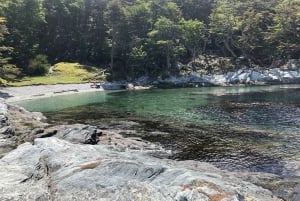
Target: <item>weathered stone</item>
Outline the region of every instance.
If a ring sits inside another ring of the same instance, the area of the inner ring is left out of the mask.
[[[44,133],[44,129],[42,128],[36,128],[32,130],[31,134],[34,136],[36,136],[40,134]]]
[[[131,90],[135,89],[134,88],[134,85],[132,83],[128,83],[126,86],[126,89]]]
[[[5,104],[3,99],[0,99],[0,114],[2,115],[6,115],[7,113],[7,109],[8,111],[7,105]]]
[[[9,120],[7,115],[8,113],[8,108],[6,104],[5,105],[4,100],[0,100],[0,127],[1,131],[0,129],[0,134],[4,134],[7,133],[8,126],[10,125]]]
[[[267,76],[259,72],[253,70],[251,73],[250,78],[251,81],[256,82],[262,82],[267,80]]]
[[[15,133],[14,128],[13,128],[10,126],[4,126],[6,127],[2,127],[0,130],[0,134],[2,134],[8,137],[10,137],[14,136]]]
[[[0,128],[4,127],[9,125],[9,123],[7,115],[1,114],[0,117]]]
[[[17,144],[11,139],[0,139],[0,158],[1,158],[7,153],[13,150],[17,147]]]
[[[199,162],[191,161],[180,162],[176,161],[158,159],[147,155],[141,151],[128,150],[123,152],[114,151],[107,146],[101,145],[90,145],[74,144],[53,137],[45,139],[36,139],[34,145],[27,143],[21,145],[15,150],[11,152],[0,160],[0,166],[1,170],[0,175],[0,200],[36,200],[40,199],[49,200],[164,200],[246,200],[249,196],[255,200],[267,200],[274,201],[279,199],[273,196],[271,192],[230,175],[208,164]]]
[[[17,147],[20,144],[26,142],[32,142],[34,134],[33,130],[36,128],[41,128],[47,125],[46,123],[43,123],[40,121],[46,118],[40,113],[31,113],[22,108],[15,106],[9,105],[2,99],[0,99],[0,141],[1,139],[0,146],[0,158],[6,154]]]
[[[99,140],[99,136],[101,135],[101,131],[98,130],[97,127],[93,126],[78,124],[74,124],[76,125],[62,125],[49,128],[42,132],[40,132],[35,135],[36,138],[42,138],[54,136],[61,139],[74,143],[85,144],[97,144]]]

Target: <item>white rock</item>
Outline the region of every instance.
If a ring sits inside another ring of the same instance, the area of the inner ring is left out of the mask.
[[[265,81],[265,80],[267,76],[266,76],[262,73],[256,71],[252,71],[251,75],[250,76],[251,81],[256,82],[261,81]]]
[[[246,82],[246,81],[250,75],[250,73],[248,72],[244,72],[238,75],[238,79],[240,83]]]
[[[212,78],[212,82],[215,84],[223,84],[227,82],[226,77],[223,75],[214,75]]]

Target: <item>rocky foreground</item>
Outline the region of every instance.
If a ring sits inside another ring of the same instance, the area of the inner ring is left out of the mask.
[[[190,200],[217,201],[265,201],[282,200],[274,196],[270,191],[238,177],[233,174],[218,169],[209,164],[193,161],[175,161],[156,157],[152,157],[153,153],[163,153],[158,155],[169,154],[159,146],[134,138],[125,138],[115,132],[107,130],[100,130],[94,126],[78,124],[72,125],[51,126],[42,122],[43,116],[38,113],[30,113],[18,107],[9,106],[2,100],[0,106],[1,127],[0,142],[0,153],[2,157],[0,161],[0,200],[40,200],[60,200],[64,201],[73,200],[156,200],[170,200],[186,201]]]

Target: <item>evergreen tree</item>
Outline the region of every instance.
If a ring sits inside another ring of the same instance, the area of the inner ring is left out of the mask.
[[[7,26],[10,33],[7,37],[6,41],[9,46],[14,47],[14,51],[13,60],[20,69],[26,70],[28,63],[29,59],[33,58],[37,54],[39,50],[41,35],[43,35],[43,27],[45,22],[44,18],[44,14],[41,0],[4,0],[5,2],[2,8],[3,13],[7,20]]]
[[[181,33],[180,29],[179,22],[181,18],[181,13],[179,7],[175,3],[169,2],[165,6],[161,8],[162,16],[158,18],[154,24],[154,28],[148,35],[151,39],[154,44],[161,49],[157,51],[159,51],[161,55],[165,55],[165,65],[161,64],[165,67],[162,69],[162,73],[165,74],[173,73],[177,71],[177,61],[178,57],[181,53],[185,51],[183,46],[180,41],[181,37]]]
[[[190,52],[192,54],[192,58],[193,64],[194,66],[196,56],[199,54],[203,53],[205,50],[208,38],[207,39],[206,31],[204,23],[198,20],[184,20],[184,19],[180,21],[181,30],[183,35],[183,42],[186,47]]]
[[[5,37],[8,33],[7,26],[6,28],[5,22],[6,24],[6,20],[4,17],[0,17],[0,78],[2,78],[8,80],[12,80],[16,78],[20,73],[20,71],[14,66],[16,65],[10,64],[11,56],[10,58],[10,54],[13,52],[13,48],[5,46],[4,41],[5,41]]]
[[[285,59],[295,58],[299,58],[300,54],[300,0],[282,0],[275,8],[275,15],[273,15],[273,19],[274,23],[270,28],[268,35],[266,36],[266,40],[272,42],[276,48],[276,53],[278,57]]]
[[[110,64],[112,76],[113,79],[117,79],[121,77],[126,74],[127,68],[127,61],[129,54],[128,50],[129,48],[129,43],[130,39],[128,33],[128,25],[126,19],[125,12],[124,8],[119,0],[113,0],[108,3],[107,7],[106,16],[109,36],[108,39],[109,45],[111,49],[110,54]]]
[[[4,45],[5,35],[9,34],[7,28],[5,24],[6,23],[6,19],[4,17],[0,17],[0,64],[1,70],[5,64],[6,66],[11,58],[7,57],[7,53],[11,52],[12,50],[13,49]]]
[[[149,60],[148,53],[148,37],[147,35],[149,31],[151,31],[153,21],[152,18],[152,12],[150,6],[150,4],[140,0],[139,0],[132,5],[126,7],[126,18],[128,25],[128,32],[130,39],[129,45],[130,49],[128,64],[128,69],[129,69],[127,73],[129,77],[137,77],[143,75],[148,74],[148,70],[152,71],[148,67]]]
[[[215,8],[214,7],[210,16],[210,20],[209,24],[210,28],[210,32],[212,35],[214,39],[216,46],[222,49],[225,56],[228,52],[233,57],[237,57],[234,44],[235,43],[234,39],[235,35],[238,31],[237,26],[238,28],[237,13],[237,9],[240,3],[236,0],[221,0],[223,1],[218,1]]]
[[[178,62],[185,63],[190,59],[195,60],[198,54],[212,54],[237,58],[245,58],[262,66],[278,66],[280,62],[293,58],[299,58],[300,54],[300,0],[255,0],[251,1],[243,0],[2,0],[0,4],[0,16],[5,17],[7,29],[1,24],[1,62],[6,64],[10,57],[12,62],[26,74],[30,74],[29,63],[38,55],[46,55],[52,64],[61,61],[87,63],[105,66],[111,70],[113,79],[129,79],[144,75],[167,75],[178,72]]]

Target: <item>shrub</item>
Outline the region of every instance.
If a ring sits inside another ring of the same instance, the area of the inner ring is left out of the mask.
[[[0,77],[5,80],[9,81],[13,81],[21,75],[21,73],[20,69],[18,69],[15,65],[11,64],[7,64],[3,65],[0,69]]]
[[[44,75],[48,73],[50,66],[48,59],[46,55],[39,54],[38,56],[37,54],[35,58],[30,60],[29,63],[27,70],[27,73],[30,75]]]

